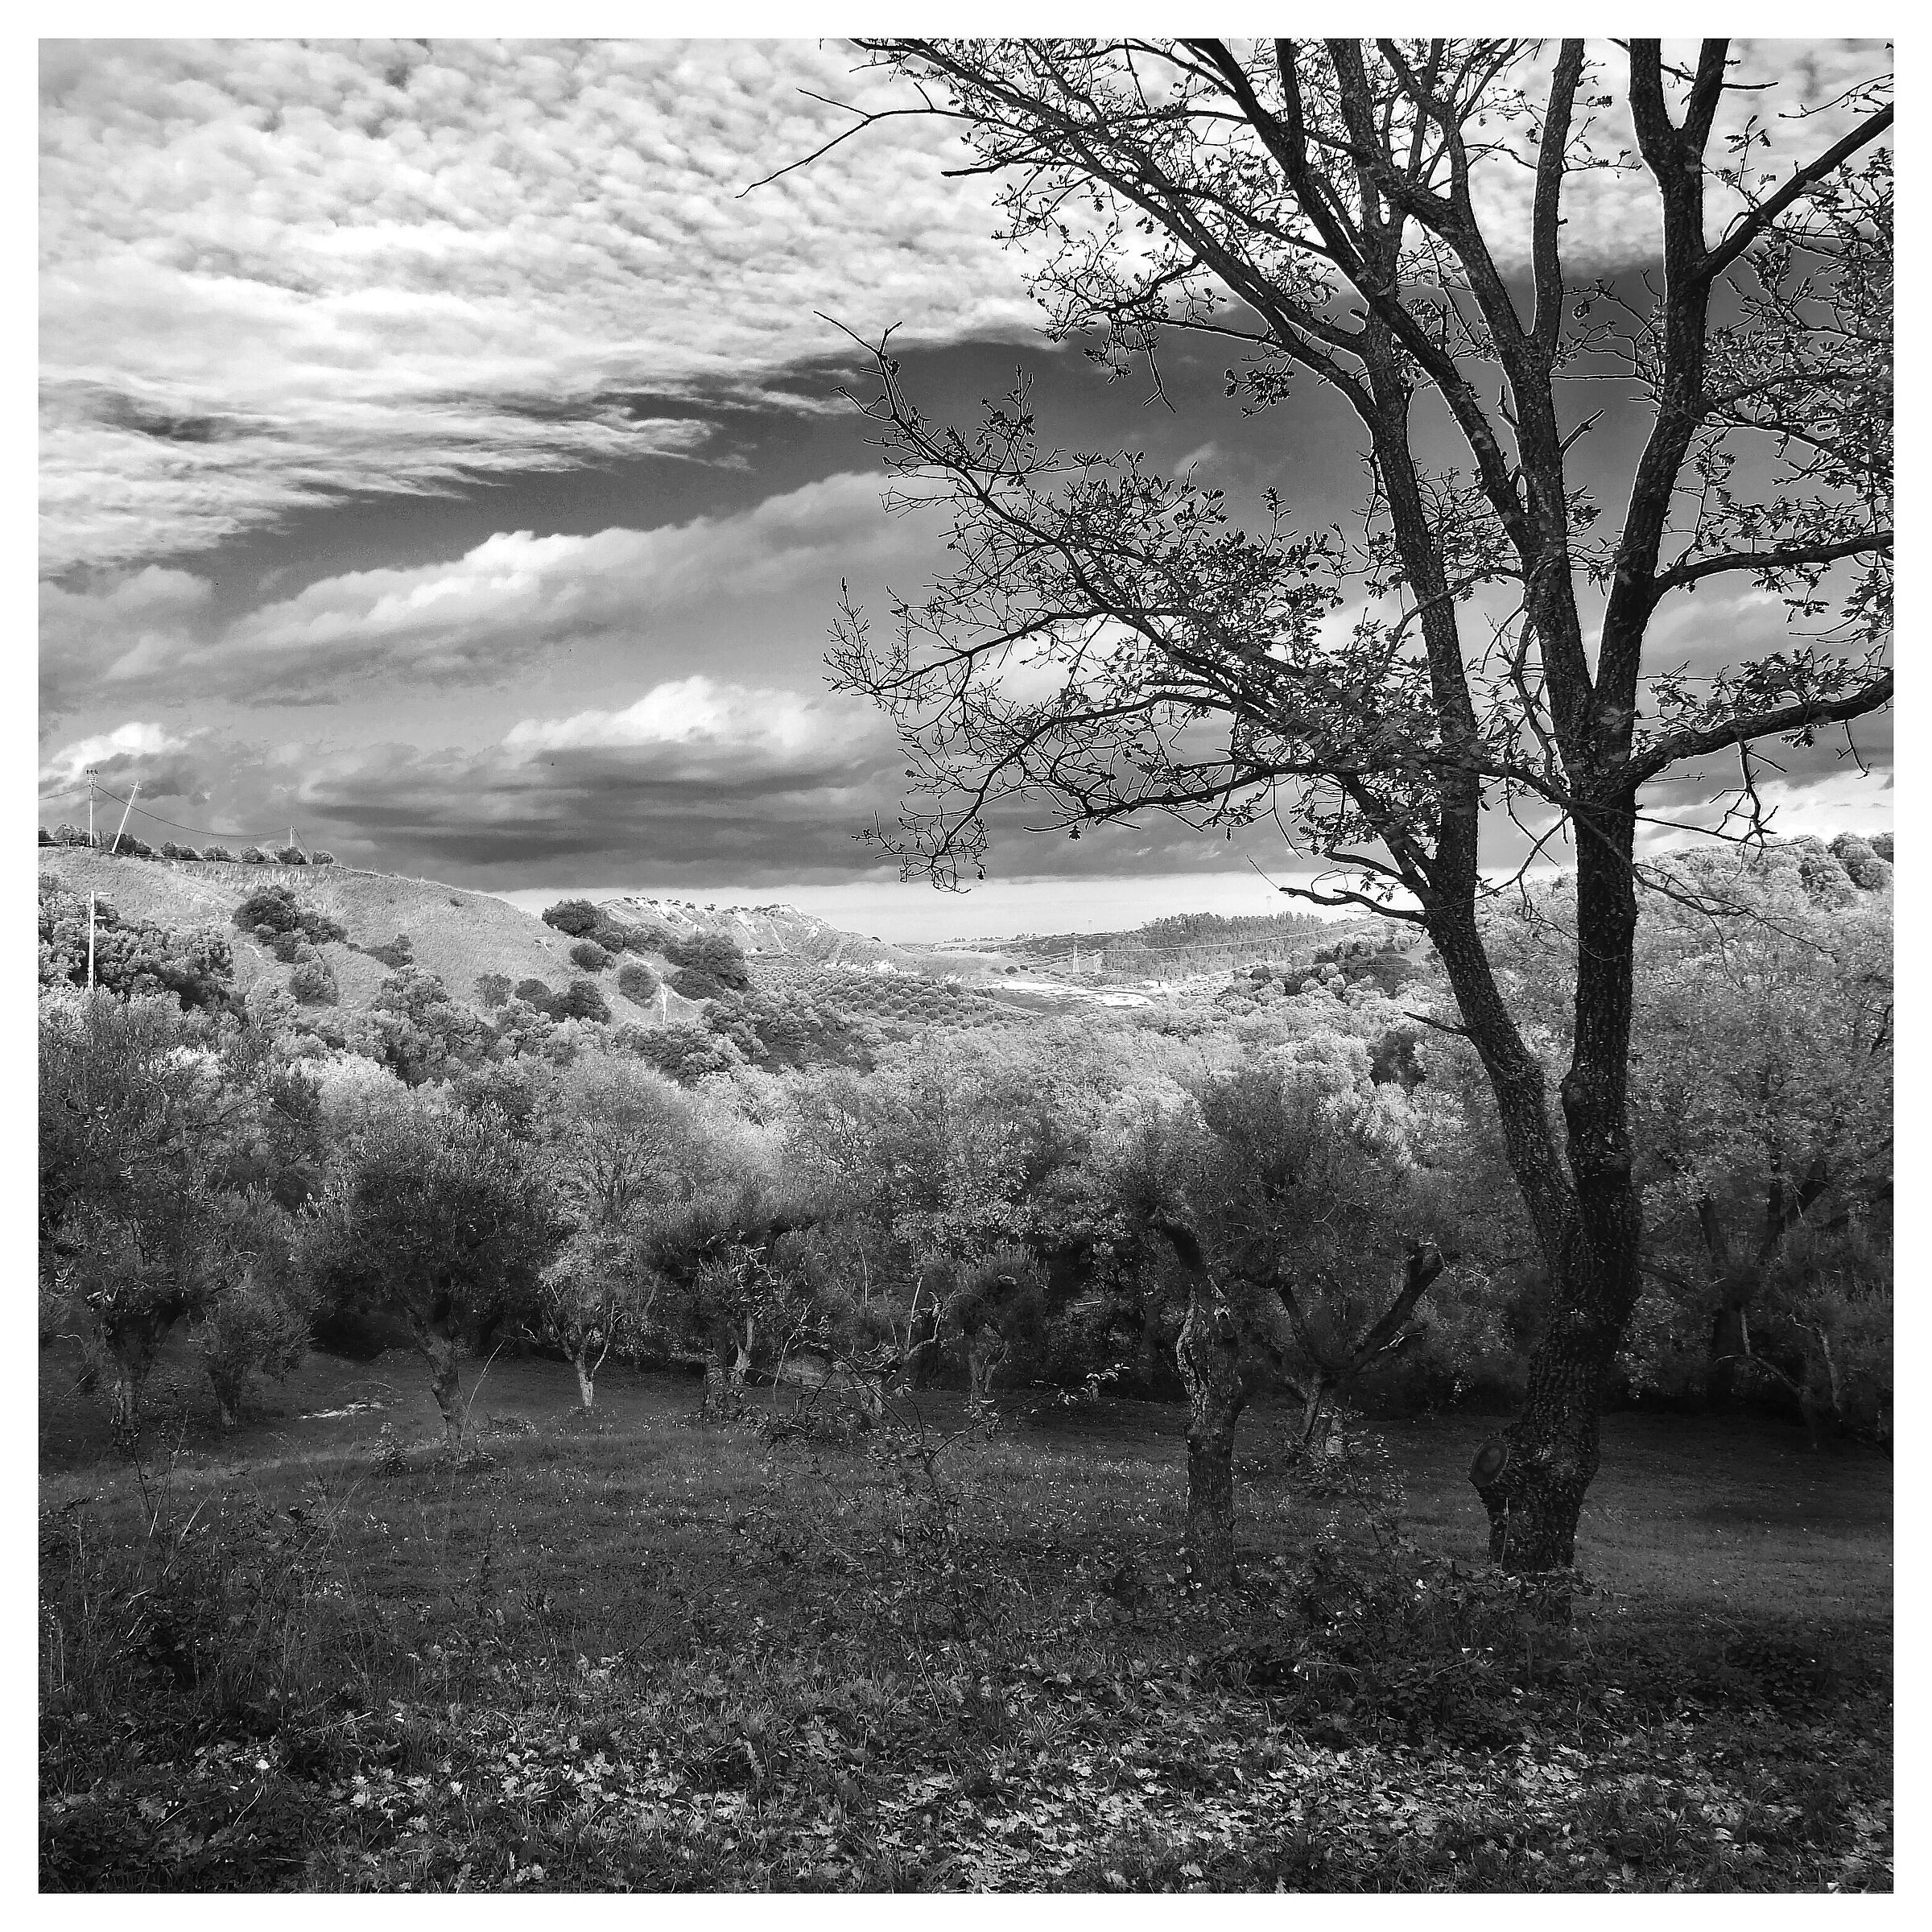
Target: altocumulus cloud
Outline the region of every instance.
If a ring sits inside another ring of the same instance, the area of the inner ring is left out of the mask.
[[[708,406],[809,407],[785,373],[849,347],[814,310],[867,329],[900,322],[910,340],[952,340],[1030,327],[1018,262],[995,246],[986,195],[941,179],[951,138],[942,128],[902,121],[744,199],[747,184],[819,147],[850,118],[802,92],[877,101],[885,85],[832,44],[743,42],[360,42],[353,46],[267,39],[220,43],[49,43],[43,56],[43,540],[50,571],[189,550],[333,493],[449,489],[466,479],[643,452],[700,454]],[[699,406],[655,415],[629,400],[642,391]]]

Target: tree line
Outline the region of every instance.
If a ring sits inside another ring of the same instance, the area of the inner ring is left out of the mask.
[[[729,1411],[750,1377],[846,1390],[861,1422],[896,1392],[952,1383],[975,1406],[1085,1401],[1100,1389],[1190,1402],[1189,1550],[1203,1579],[1224,1582],[1233,1561],[1235,1442],[1242,1414],[1264,1393],[1287,1401],[1308,1454],[1350,1409],[1505,1408],[1520,1402],[1561,1302],[1520,1202],[1478,1049],[1446,1018],[1439,968],[1391,991],[1348,951],[1296,981],[1245,972],[1170,1007],[886,1042],[864,1052],[665,1065],[634,1042],[670,1030],[547,1020],[515,997],[485,1019],[404,964],[352,1037],[332,1043],[279,989],[217,999],[163,959],[101,974],[91,996],[56,971],[40,1009],[41,1333],[72,1338],[120,1427],[138,1427],[144,1384],[170,1336],[188,1336],[223,1417],[238,1414],[254,1377],[287,1373],[312,1335],[362,1327],[419,1352],[453,1446],[462,1439],[464,1359],[511,1339],[568,1358],[587,1406],[606,1360],[703,1370],[708,1410]],[[1781,1402],[1823,1432],[1890,1430],[1890,848],[1847,837],[1678,858],[1645,905],[1635,978],[1634,1161],[1649,1218],[1642,1289],[1612,1386],[1633,1400]],[[1560,1063],[1573,1010],[1562,978],[1579,896],[1567,878],[1486,914],[1484,941],[1541,1055]],[[291,960],[337,943],[322,914],[277,887],[245,907]],[[679,971],[750,978],[708,939],[687,943]],[[56,900],[53,952],[72,943]]]

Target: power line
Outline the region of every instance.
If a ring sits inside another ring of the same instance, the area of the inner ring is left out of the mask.
[[[168,819],[118,795],[96,783],[91,791],[125,805],[140,815],[171,828],[195,832],[199,836],[221,840],[232,839],[246,843],[275,843],[275,833],[251,834],[190,826]],[[66,791],[49,795],[53,798],[77,795],[80,788],[76,786]]]

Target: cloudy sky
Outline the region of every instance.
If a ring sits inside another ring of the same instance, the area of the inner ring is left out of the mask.
[[[1045,342],[981,184],[943,178],[957,155],[939,130],[898,120],[751,194],[749,184],[816,147],[850,119],[811,97],[879,97],[838,43],[291,42],[42,43],[42,819],[85,815],[84,766],[122,795],[138,779],[149,839],[297,834],[353,861],[539,897],[563,888],[795,898],[872,931],[964,932],[1114,923],[1185,906],[1268,910],[1283,903],[1224,845],[1158,824],[1068,847],[1016,832],[995,848],[996,886],[967,906],[890,881],[851,835],[895,803],[902,760],[871,712],[826,691],[821,659],[841,580],[870,604],[930,579],[944,553],[934,519],[882,514],[877,460],[840,386],[858,375],[839,324],[868,338],[897,325],[909,383],[931,415],[964,415],[1028,364],[1049,430],[1071,444],[1145,449],[1158,466],[1194,463],[1241,499],[1276,487],[1307,525],[1346,514],[1361,480],[1344,426],[1317,399],[1249,420],[1223,398],[1223,354],[1174,355],[1165,372],[1173,409]],[[1866,782],[1827,753],[1781,786],[1787,828],[1881,828],[1890,817],[1886,729],[1870,724]],[[1572,254],[1605,275],[1641,274],[1653,247],[1640,199],[1611,185],[1573,209]],[[1743,588],[1672,613],[1674,655],[1776,642],[1782,608]],[[1765,73],[1850,74],[1868,55],[1788,44],[1752,56]],[[1605,454],[1630,446],[1635,420],[1604,426]],[[1279,848],[1253,843],[1257,861],[1286,877]]]

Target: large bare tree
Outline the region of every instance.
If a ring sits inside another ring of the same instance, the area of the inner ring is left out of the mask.
[[[946,884],[982,866],[989,815],[1020,799],[1063,830],[1161,811],[1214,826],[1272,815],[1331,871],[1307,895],[1419,923],[1433,942],[1496,1096],[1510,1162],[1552,1282],[1553,1312],[1518,1419],[1472,1466],[1497,1559],[1522,1571],[1566,1569],[1597,1454],[1600,1398],[1638,1290],[1641,1205],[1633,1181],[1627,1089],[1641,811],[1654,780],[1734,752],[1752,799],[1753,745],[1812,738],[1890,700],[1890,176],[1886,75],[1783,114],[1752,109],[1721,41],[1674,62],[1661,43],[1117,41],[861,41],[904,84],[901,111],[950,118],[971,151],[964,171],[990,175],[1055,332],[1124,368],[1180,333],[1228,345],[1230,393],[1252,412],[1312,380],[1347,405],[1371,479],[1359,530],[1298,532],[1272,499],[1258,530],[1238,529],[1221,494],[1128,456],[1073,456],[1042,443],[1024,386],[968,429],[928,423],[883,343],[870,410],[905,497],[950,509],[956,568],[881,634],[848,605],[832,658],[840,680],[886,707],[907,746],[913,783],[889,845]],[[1573,849],[1579,893],[1573,1050],[1555,1098],[1484,945],[1481,832],[1504,813]],[[1793,625],[1781,650],[1695,678],[1645,658],[1659,609],[1724,577],[1782,592]],[[1654,224],[1653,270],[1605,281],[1566,266],[1565,220],[1608,171]],[[1641,449],[1623,471],[1582,452],[1604,411],[1643,412]]]

